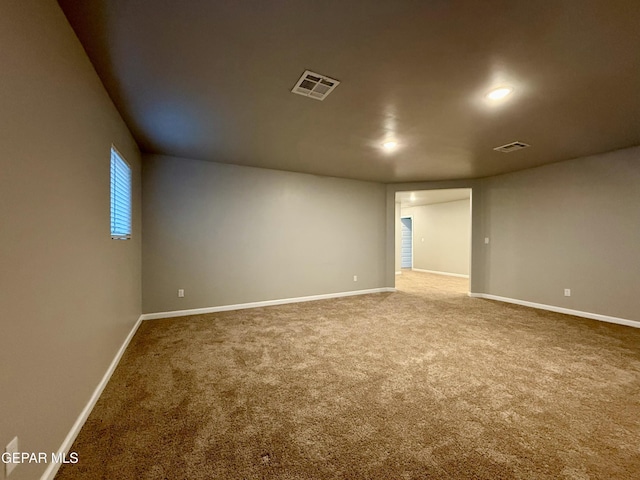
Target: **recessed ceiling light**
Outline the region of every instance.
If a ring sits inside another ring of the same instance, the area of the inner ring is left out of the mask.
[[[486,97],[491,100],[497,100],[502,99],[506,97],[510,94],[512,93],[513,89],[510,87],[501,87],[494,89],[487,93]]]
[[[393,141],[388,141],[382,144],[383,148],[388,151],[394,150],[397,146],[397,142]]]

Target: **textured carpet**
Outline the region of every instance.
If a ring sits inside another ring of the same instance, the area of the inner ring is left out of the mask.
[[[57,479],[526,479],[640,479],[640,330],[468,297],[466,280],[406,271],[396,279],[402,291],[213,314],[144,322],[73,446],[80,463],[61,467]]]

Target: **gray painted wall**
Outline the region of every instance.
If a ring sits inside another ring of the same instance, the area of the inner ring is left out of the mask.
[[[143,171],[143,309],[146,313],[199,308],[383,287],[385,262],[385,187],[380,184],[160,156],[145,156]],[[178,288],[185,289],[185,298],[177,298]]]
[[[139,151],[56,2],[47,0],[4,0],[0,5],[0,64],[3,70],[0,85],[0,321],[0,449],[18,434],[21,451],[54,453],[59,448],[141,312]],[[133,166],[134,190],[133,240],[127,241],[110,240],[110,146],[113,141]],[[21,464],[12,472],[11,480],[36,479],[45,471],[46,464]],[[4,463],[0,466],[0,478],[4,477]]]
[[[490,237],[490,245],[482,245],[485,258],[484,275],[484,293],[640,321],[640,192],[640,146],[600,155],[577,159],[482,180],[483,236]],[[563,297],[563,288],[572,289],[572,297]]]
[[[472,188],[472,230],[471,291],[633,320],[640,320],[640,298],[636,293],[640,282],[640,146],[589,157],[585,157],[480,180],[387,184],[386,215],[390,223],[395,216],[395,192],[452,188]],[[391,287],[395,281],[395,228],[388,228],[385,283]],[[563,297],[564,288],[572,289],[572,297]],[[490,237],[490,244],[484,245],[484,237]]]
[[[402,216],[413,216],[413,268],[464,275],[469,275],[471,232],[471,222],[470,199],[458,201],[403,208],[401,212]]]

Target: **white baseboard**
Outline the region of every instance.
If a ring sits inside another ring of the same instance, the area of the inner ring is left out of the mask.
[[[633,320],[593,313],[581,311],[560,307],[504,297],[489,294],[475,293],[470,292],[469,296],[473,298],[481,298],[515,304],[533,308],[571,315],[605,322],[619,324],[636,328],[640,328],[640,321]]]
[[[436,274],[440,275],[456,277],[465,278],[469,279],[469,275],[459,274],[454,273],[437,271],[429,270],[424,269],[412,268],[412,272],[413,271]]]
[[[229,305],[184,310],[149,313],[141,315],[142,320],[150,320],[202,314],[262,307],[320,300],[359,295],[391,292],[395,292],[396,288],[386,287],[381,288],[325,294],[309,296],[263,301]]]
[[[121,346],[100,382],[64,440],[57,452],[57,455],[63,454],[67,454],[103,391],[109,381],[128,345],[138,329],[142,321],[142,316],[140,316]],[[60,463],[49,463],[47,468],[41,477],[41,480],[53,480],[60,467]]]

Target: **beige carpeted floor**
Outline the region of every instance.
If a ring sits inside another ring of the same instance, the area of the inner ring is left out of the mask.
[[[640,479],[640,330],[468,297],[466,280],[406,271],[396,279],[401,292],[352,297],[231,312],[144,322],[71,450],[79,453],[79,464],[62,466],[57,479],[564,479]]]

